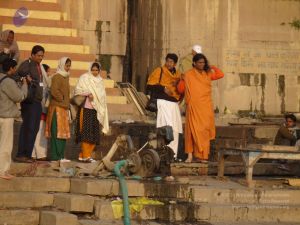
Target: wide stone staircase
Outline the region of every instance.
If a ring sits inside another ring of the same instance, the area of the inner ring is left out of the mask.
[[[198,224],[247,225],[262,224],[266,225],[277,224],[299,224],[300,218],[300,188],[265,183],[255,188],[248,188],[236,182],[229,180],[219,180],[214,177],[196,176],[176,177],[175,181],[169,182],[161,180],[145,179],[141,181],[129,179],[127,181],[129,198],[141,198],[155,200],[159,200],[162,204],[144,204],[138,206],[139,210],[132,211],[131,216],[132,224],[146,224],[150,225],[161,224]],[[20,177],[8,181],[0,179],[0,224],[13,225],[97,225],[123,224],[121,218],[117,218],[112,207],[112,201],[121,198],[118,180],[112,177],[108,178],[76,177],[69,176],[68,172],[60,170],[68,166],[58,167],[52,163],[50,167],[38,167],[35,176],[25,176],[25,172],[33,165],[23,164],[12,164],[12,172]]]
[[[15,39],[19,46],[21,58],[19,62],[30,57],[31,50],[34,45],[39,44],[45,48],[45,56],[43,63],[48,64],[53,72],[57,69],[58,60],[62,57],[67,56],[72,59],[72,64],[70,82],[71,87],[75,86],[79,76],[87,71],[90,62],[97,58],[95,54],[91,54],[91,47],[84,44],[84,40],[78,34],[78,30],[72,25],[72,21],[67,20],[67,14],[63,12],[60,4],[55,0],[0,0],[0,30],[12,29],[15,33]],[[131,118],[135,120],[139,119],[140,114],[136,108],[128,98],[116,87],[116,83],[110,79],[106,79],[105,84],[107,95],[107,100],[110,119],[113,120],[122,118],[126,119]],[[24,17],[25,24],[15,23],[13,19],[20,15],[20,12]],[[105,71],[102,76],[106,76]]]

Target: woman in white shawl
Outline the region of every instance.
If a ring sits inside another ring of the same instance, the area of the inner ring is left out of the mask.
[[[0,33],[0,53],[1,59],[7,58],[11,58],[18,62],[19,58],[19,49],[17,44],[15,40],[14,39],[14,32],[11,30],[6,30]]]
[[[85,96],[85,100],[79,109],[77,114],[76,121],[75,139],[76,143],[81,142],[81,151],[79,157],[79,161],[90,162],[94,162],[91,156],[95,146],[99,144],[100,140],[100,130],[101,128],[103,133],[107,133],[109,130],[108,114],[107,109],[105,88],[103,82],[103,80],[100,75],[101,66],[98,62],[94,62],[90,64],[89,71],[81,76],[76,86],[74,96],[78,95]]]
[[[50,156],[52,161],[57,161],[65,162],[70,161],[64,158],[64,155],[66,140],[70,138],[69,115],[70,95],[69,76],[69,72],[71,65],[71,61],[69,57],[64,57],[59,60],[58,67],[56,72],[53,76],[51,82],[50,92],[51,96],[50,103],[48,109],[46,123],[45,136],[50,139]]]

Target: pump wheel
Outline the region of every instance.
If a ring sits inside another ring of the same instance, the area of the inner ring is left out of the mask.
[[[146,176],[150,176],[154,174],[159,168],[160,164],[160,159],[158,154],[155,150],[151,149],[144,149],[139,152],[140,157],[142,161],[142,163],[143,171]]]
[[[132,153],[128,156],[127,160],[129,161],[129,166],[128,164],[129,170],[130,172],[134,174],[137,173],[140,169],[142,165],[142,161],[138,153]]]

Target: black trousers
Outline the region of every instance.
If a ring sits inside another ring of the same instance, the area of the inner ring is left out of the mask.
[[[42,112],[42,107],[40,102],[26,103],[21,102],[21,113],[23,121],[20,129],[18,146],[18,150],[17,157],[26,157],[31,158],[32,153],[36,137],[39,130],[40,121]]]

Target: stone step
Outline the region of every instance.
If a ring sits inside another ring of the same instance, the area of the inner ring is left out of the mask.
[[[37,19],[29,17],[26,21],[26,26],[46,27],[50,27],[65,28],[72,28],[72,22],[70,21],[59,20],[45,19]],[[6,16],[2,16],[1,14],[0,19],[2,24],[11,24],[13,19],[13,17]]]
[[[66,20],[67,18],[67,14],[60,11],[54,10],[53,11],[51,10],[35,9],[27,8],[28,10],[28,15],[30,18],[39,19],[46,19],[46,20],[50,18],[53,20],[58,20],[56,21],[62,20]],[[16,8],[9,8],[2,4],[3,5],[0,5],[0,14],[1,16],[14,17],[16,13],[16,11],[20,8],[25,6],[20,6]],[[7,3],[11,1],[0,1],[0,4],[3,3]]]
[[[43,35],[31,34],[15,33],[15,39],[17,42],[20,41],[27,41],[43,43],[62,44],[68,44],[72,43],[74,45],[82,45],[83,43],[83,41],[81,37],[56,36],[52,35],[54,36],[47,35],[49,36]],[[20,50],[26,54],[26,56],[30,55],[31,51],[26,51]],[[92,59],[96,58],[95,57],[94,54]],[[26,53],[30,52],[27,55]]]
[[[136,220],[134,219],[145,220],[158,220],[175,222],[176,221],[185,221],[188,217],[188,207],[184,204],[168,204],[166,205],[144,205],[142,210],[139,212],[133,212],[131,215],[131,219]],[[115,219],[112,207],[110,201],[102,200],[96,200],[95,203],[95,216],[101,220],[111,220]]]
[[[94,197],[86,195],[80,195],[72,194],[60,193],[58,194],[54,194],[54,206],[67,212],[89,212],[89,213],[93,212],[94,204]]]
[[[51,11],[55,11],[60,12],[61,10],[61,8],[59,4],[55,3],[44,2],[26,1],[12,0],[8,0],[10,1],[2,1],[0,2],[0,6],[1,8],[16,9],[23,7],[24,7],[30,10],[34,10]]]
[[[95,61],[95,55],[91,54],[83,54],[75,53],[57,52],[48,52],[46,48],[45,56],[44,60],[55,60],[58,62],[59,59],[66,56],[70,57],[72,60],[86,62],[90,62]],[[31,56],[31,50],[20,50],[20,55],[22,59],[25,59]],[[84,70],[81,71],[84,73]],[[86,70],[87,72],[87,67]]]
[[[70,188],[70,180],[67,178],[60,178],[54,177],[56,178],[48,177],[16,177],[8,182],[8,181],[1,179],[0,180],[0,193],[3,192],[69,192]],[[22,165],[19,163],[14,163],[13,162],[12,167],[17,164],[19,168]],[[28,166],[28,164],[24,166]],[[15,171],[17,170],[16,168]]]
[[[57,3],[57,0],[36,0],[33,1],[39,2],[46,2],[53,3]],[[34,0],[22,0],[23,1],[32,1]]]
[[[62,52],[68,54],[65,52],[74,53],[85,54],[89,54],[90,52],[90,47],[86,45],[82,45],[64,44],[53,44],[47,43],[31,42],[27,42],[19,41],[18,44],[20,50],[24,50],[31,51],[32,47],[35,45],[42,45],[45,49],[45,51],[50,52]],[[84,67],[87,68],[88,68],[88,66]]]
[[[191,187],[192,195],[192,199],[194,202],[222,204],[254,204],[284,205],[288,206],[295,205],[300,205],[300,190],[293,190],[283,189],[285,190],[277,189],[279,190],[271,189],[250,189],[246,188],[242,189],[233,188],[215,187]]]
[[[16,27],[15,25],[6,23],[4,24],[2,24],[2,30],[12,30],[16,33],[28,34],[45,35],[56,36],[60,36],[77,37],[77,30],[72,28],[49,27],[43,26],[31,26],[26,24],[22,26]],[[2,9],[0,9],[0,14],[2,11]]]
[[[72,62],[71,67],[71,71],[70,71],[72,75],[73,75],[72,71],[74,70],[78,70],[82,71],[86,69],[86,72],[90,64],[90,62],[82,61],[80,61],[72,60],[72,58],[71,58]],[[56,60],[52,60],[44,59],[43,62],[44,63],[50,66],[50,68],[56,68],[58,64],[58,59]],[[64,54],[67,56],[68,56],[68,53]]]
[[[273,205],[263,204],[265,205],[257,204],[204,204],[194,205],[194,218],[199,221],[216,222],[253,222],[282,223],[280,222],[289,223],[296,223],[300,221],[300,205],[290,206]]]
[[[127,104],[126,103],[126,107],[120,107],[120,104],[116,104],[110,103],[112,104],[107,104],[107,108],[108,108],[109,115],[114,114],[127,114],[132,115],[134,114],[139,115],[139,111],[138,111],[133,103]]]
[[[52,206],[53,204],[53,194],[42,193],[32,192],[0,192],[0,208],[36,208],[48,206]]]
[[[189,185],[185,184],[176,183],[154,182],[143,182],[132,180],[127,180],[128,194],[131,197],[140,197],[144,196],[156,198],[161,198],[159,197],[167,198],[171,198],[188,199],[189,195]],[[119,183],[117,180],[111,179],[96,180],[87,178],[85,179],[71,178],[71,188],[70,193],[79,194],[84,194],[100,196],[120,196],[119,187]]]
[[[64,212],[46,211],[42,211],[40,215],[40,224],[38,225],[78,225],[78,220],[76,215]]]
[[[79,221],[79,225],[122,225],[124,224],[122,220],[96,220],[82,219],[80,220]],[[152,221],[144,221],[146,220],[141,221],[137,221],[131,220],[131,224],[134,225],[166,225],[166,223],[162,222],[163,223]]]
[[[106,101],[107,99],[107,103],[113,104],[126,105],[127,105],[127,98],[124,96],[107,96]]]
[[[3,225],[39,225],[39,211],[31,210],[19,209],[21,210],[7,210],[1,209],[0,212],[0,224]]]

